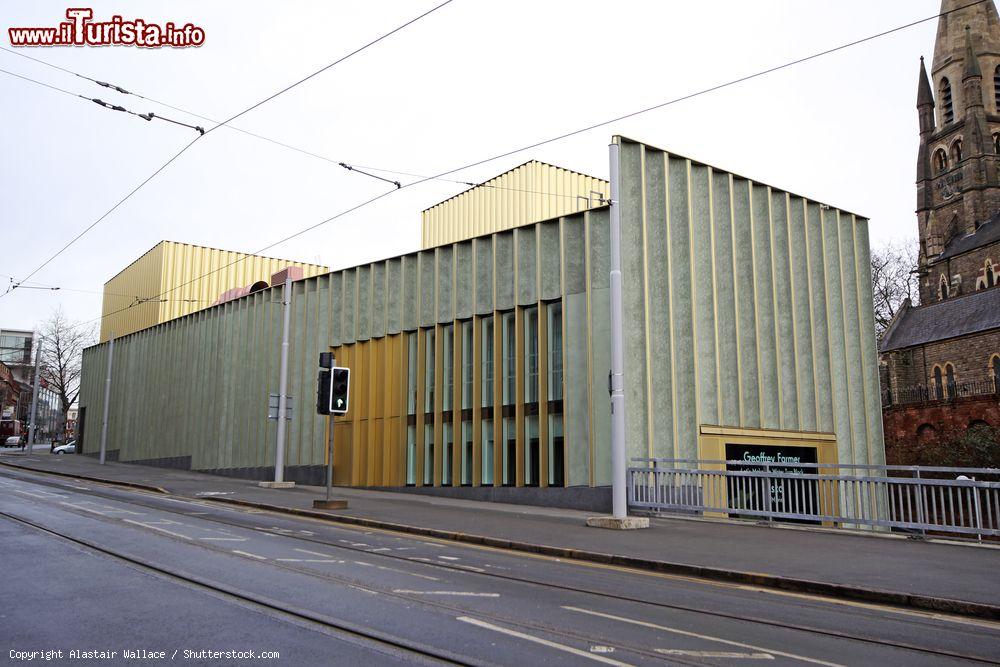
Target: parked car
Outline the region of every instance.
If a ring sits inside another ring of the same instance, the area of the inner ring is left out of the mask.
[[[17,447],[21,446],[21,436],[9,436],[4,440],[3,447]]]
[[[76,449],[75,440],[54,448],[52,452],[53,454],[57,454],[76,453]]]

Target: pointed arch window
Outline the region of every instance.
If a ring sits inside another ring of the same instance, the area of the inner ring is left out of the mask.
[[[944,392],[943,371],[940,366],[935,365],[933,372],[934,394],[935,398],[939,400],[944,399]]]
[[[962,161],[963,157],[963,145],[961,139],[956,139],[951,148],[952,161],[956,166]]]
[[[998,65],[994,72],[993,86],[994,84],[994,94],[995,108],[999,114],[1000,112],[1000,65]]]
[[[948,298],[949,294],[949,282],[947,276],[943,274],[941,274],[939,282],[939,299],[944,299]]]
[[[995,133],[992,135],[993,141],[994,152],[1000,156],[1000,133]]]
[[[936,171],[939,173],[945,171],[948,166],[948,160],[946,152],[942,149],[939,148],[935,153],[935,159],[934,157]]]
[[[1000,393],[1000,354],[996,354],[991,357],[989,369],[994,385],[994,393]]]
[[[976,290],[986,289],[997,286],[1000,282],[1000,277],[990,258],[987,258],[984,263],[984,266],[976,280]]]
[[[948,79],[945,77],[941,79],[940,88],[940,98],[942,106],[943,118],[945,124],[950,123],[954,121],[954,111],[951,85]]]

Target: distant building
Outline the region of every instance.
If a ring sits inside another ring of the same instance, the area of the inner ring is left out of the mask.
[[[34,343],[35,333],[29,330],[9,329],[0,329],[0,363],[4,364],[9,371],[14,385],[20,388],[13,406],[13,419],[17,420],[26,428],[31,399],[34,357]]]
[[[901,447],[934,437],[955,436],[976,425],[1000,426],[1000,145],[1000,21],[993,0],[988,0],[940,18],[930,76],[921,60],[917,100],[920,134],[917,168],[917,211],[920,249],[918,266],[920,306],[904,304],[882,338],[880,349],[882,353],[886,438]],[[942,0],[942,13],[967,4],[961,0]]]
[[[298,267],[306,277],[328,272],[329,267],[169,241],[161,241],[104,284],[100,341],[108,340],[112,334],[118,337],[209,307],[225,292],[239,288],[246,288],[262,282],[265,287],[271,275],[287,267]]]
[[[285,478],[322,484],[327,440],[333,435],[335,484],[401,488],[473,498],[603,508],[610,479],[610,229],[606,182],[531,162],[424,213],[424,249],[292,282],[288,393],[294,398],[287,436]],[[620,145],[627,456],[713,459],[777,454],[821,463],[880,464],[884,461],[875,336],[871,292],[867,219],[622,136],[613,138]],[[268,420],[269,394],[277,393],[284,291],[274,280],[271,287],[120,337],[115,341],[107,449],[109,458],[259,479],[274,478],[275,421]],[[85,349],[80,404],[84,454],[98,449],[109,346],[103,343]],[[333,419],[315,414],[318,354],[328,352],[352,371],[349,414]],[[564,178],[517,181],[517,173],[534,169]],[[539,195],[565,201],[551,210],[528,207]],[[485,205],[499,196],[500,209]]]
[[[21,427],[18,411],[22,389],[22,384],[16,380],[12,371],[6,364],[0,361],[0,438],[15,435],[20,435]]]

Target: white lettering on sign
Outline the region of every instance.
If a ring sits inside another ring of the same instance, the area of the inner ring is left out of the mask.
[[[801,463],[801,456],[788,456],[784,455],[779,451],[774,457],[763,453],[755,455],[746,450],[742,457],[744,461],[760,463]]]

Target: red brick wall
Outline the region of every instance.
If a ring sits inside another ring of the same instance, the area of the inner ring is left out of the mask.
[[[938,401],[926,404],[892,407],[883,410],[887,464],[894,465],[950,466],[1000,468],[1000,396],[959,398],[954,401]],[[986,422],[987,428],[979,426],[980,422]],[[976,428],[970,429],[971,424],[977,424]]]
[[[926,424],[932,425],[937,433],[941,434],[966,430],[973,421],[981,420],[991,426],[1000,427],[1000,398],[994,396],[976,397],[961,398],[951,401],[936,401],[924,404],[915,404],[889,407],[883,410],[883,422],[886,441],[905,441],[917,439],[917,431],[920,426]]]

